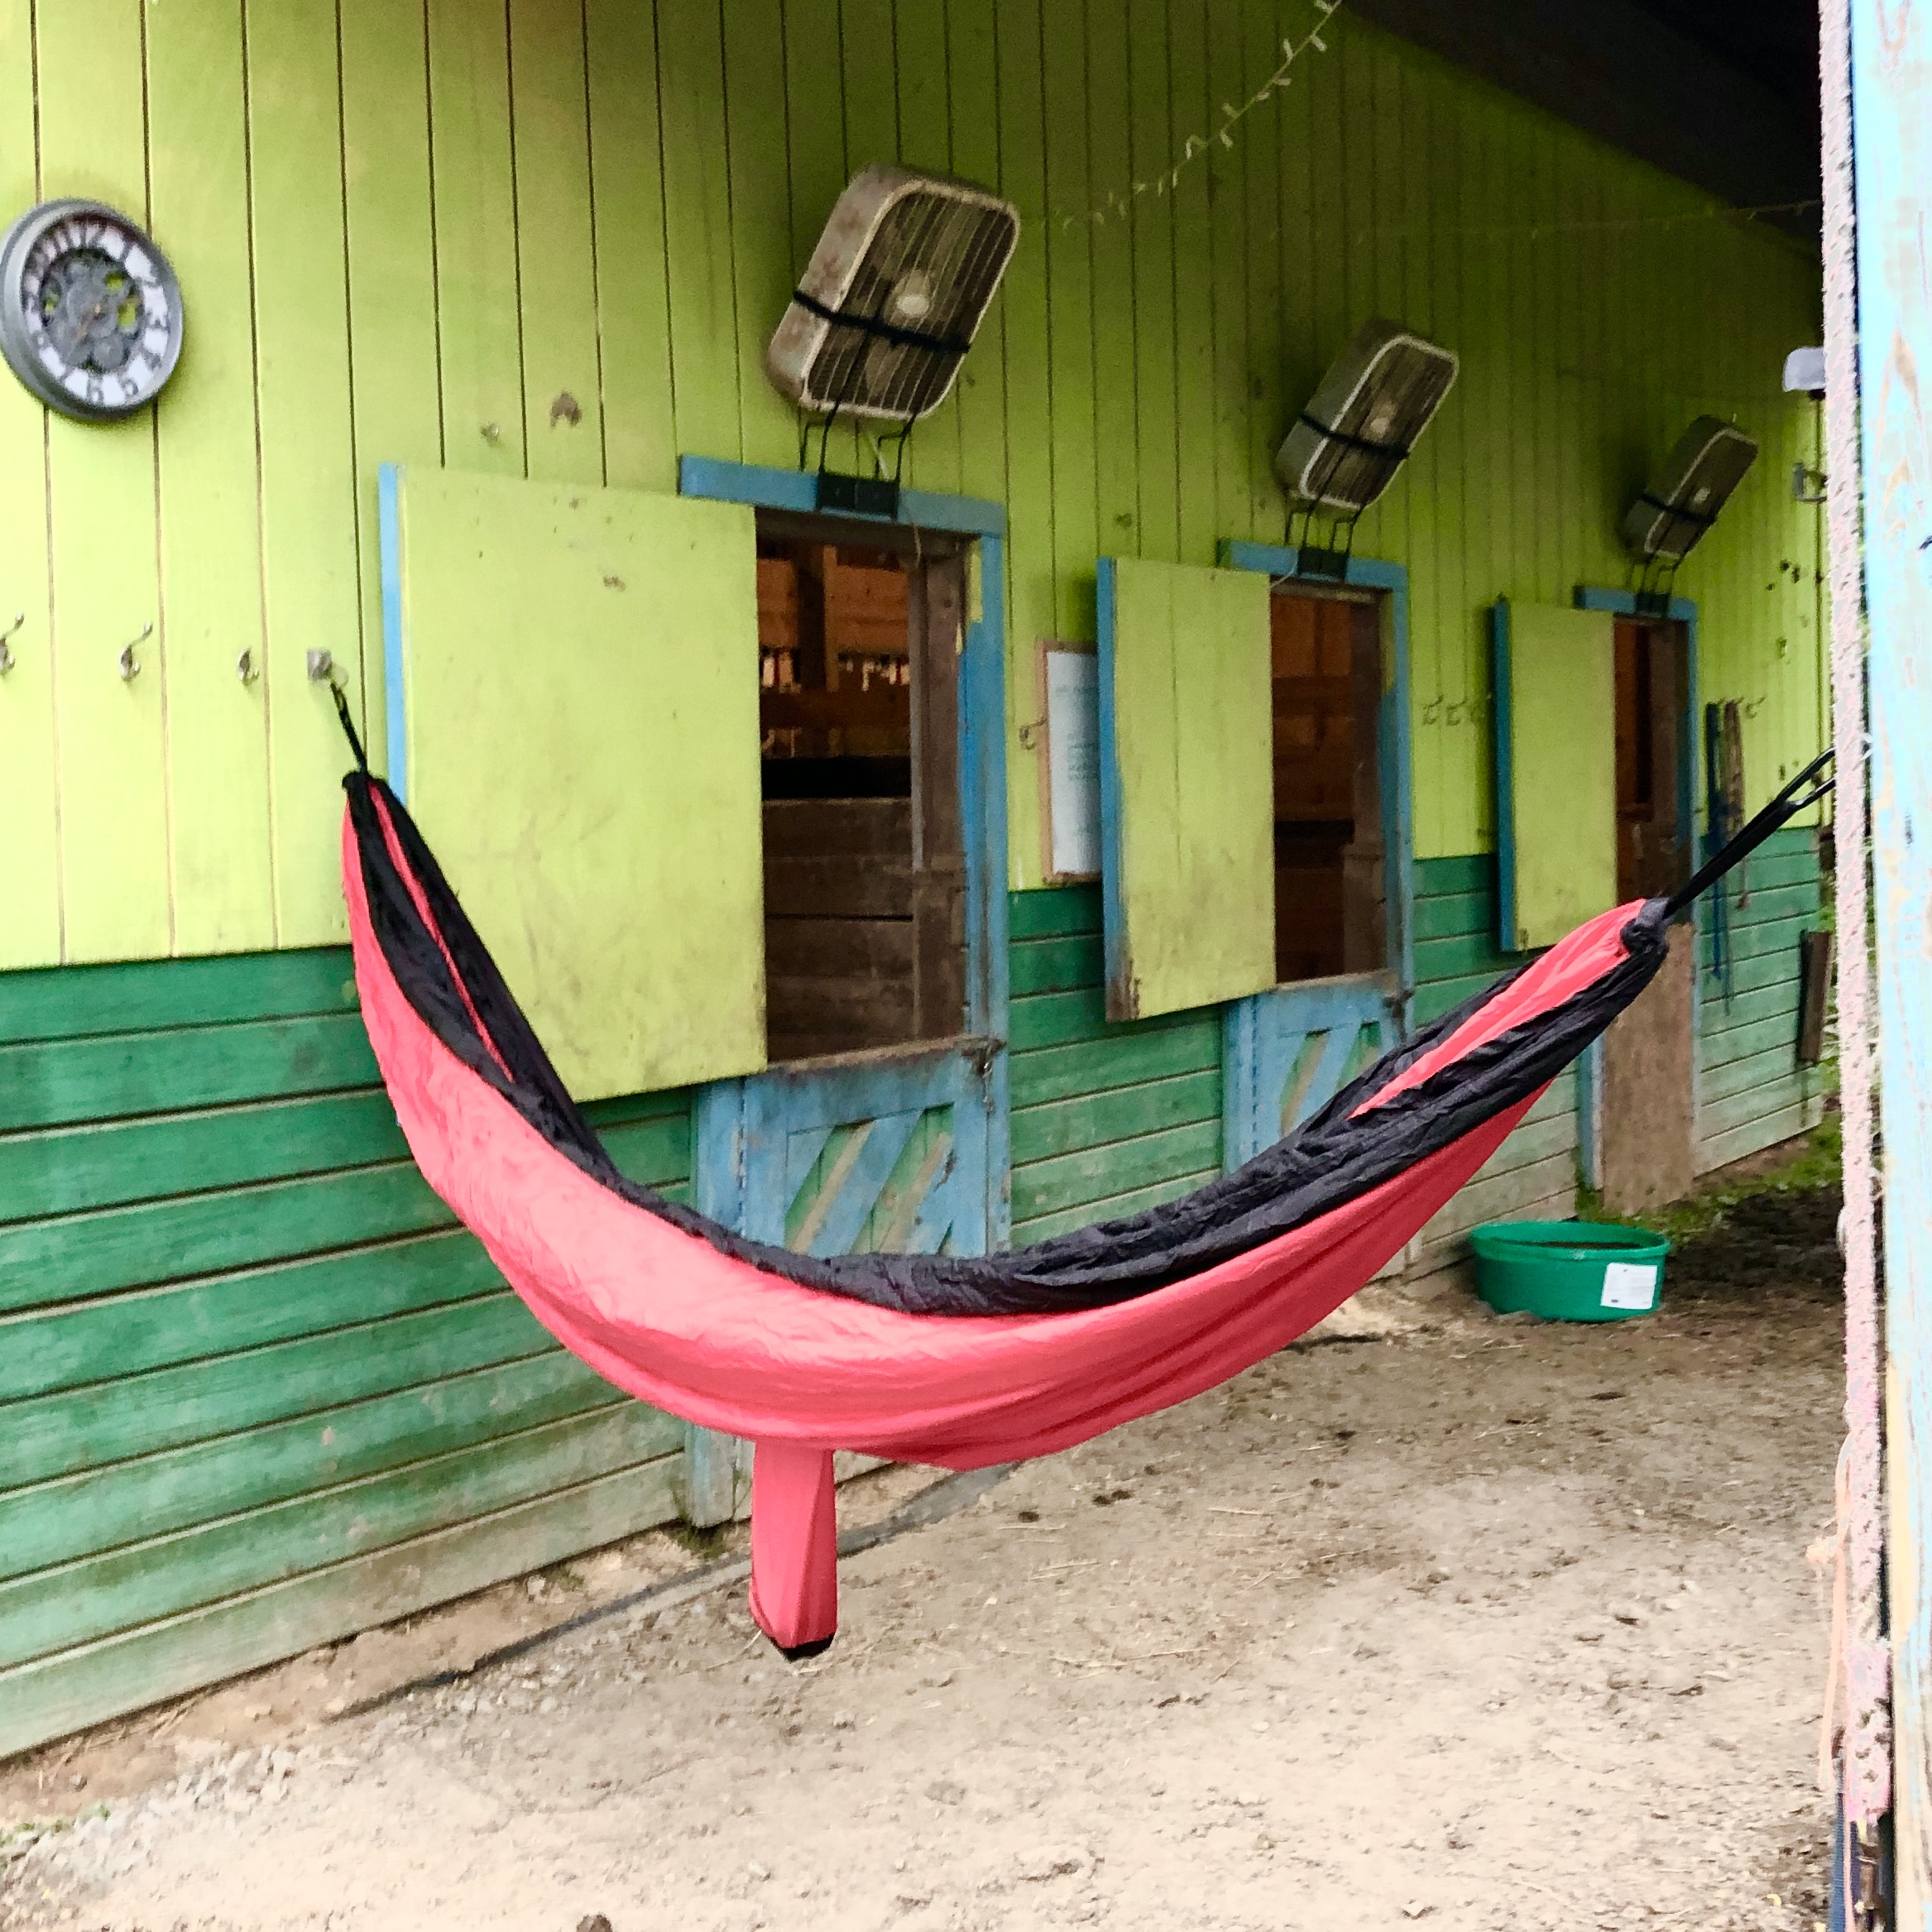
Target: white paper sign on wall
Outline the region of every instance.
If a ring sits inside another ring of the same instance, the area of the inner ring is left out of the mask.
[[[1048,874],[1054,880],[1092,878],[1100,872],[1097,654],[1091,649],[1047,645],[1042,647],[1042,693],[1044,709]]]

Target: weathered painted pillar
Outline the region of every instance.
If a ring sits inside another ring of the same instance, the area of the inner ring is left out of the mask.
[[[1852,0],[1851,71],[1857,213],[1859,380],[1868,658],[1873,893],[1877,942],[1887,1364],[1888,1583],[1896,1749],[1894,1796],[1899,1927],[1932,1932],[1932,8],[1923,0]]]

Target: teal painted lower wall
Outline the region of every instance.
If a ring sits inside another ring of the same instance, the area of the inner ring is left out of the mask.
[[[1824,921],[1817,833],[1808,828],[1787,828],[1772,836],[1726,883],[1724,908],[1731,963],[1728,980],[1714,971],[1715,948],[1710,918],[1705,918],[1699,947],[1697,1158],[1699,1172],[1709,1172],[1795,1136],[1816,1124],[1822,1115],[1823,1079],[1819,1071],[1796,1064],[1800,935]]]
[[[415,1172],[376,1078],[342,950],[0,976],[0,1754],[594,1546],[675,1514],[681,1426],[624,1397],[558,1350]],[[1119,1027],[1104,1019],[1100,894],[1086,886],[1010,895],[1013,1239],[1020,1244],[1182,1195],[1221,1171],[1222,1027],[1218,1008]],[[1795,1068],[1798,934],[1819,917],[1814,838],[1787,832],[1762,851],[1731,896],[1732,991],[1700,973],[1699,1159],[1709,1167],[1791,1136],[1817,1116],[1816,1078]],[[1577,1139],[1575,1079],[1565,1072],[1521,1129],[1416,1242],[1412,1276],[1455,1265],[1476,1221],[1574,1211]],[[1516,962],[1496,953],[1493,858],[1426,861],[1416,866],[1417,1016],[1433,1019]],[[692,1176],[691,1108],[680,1092],[591,1109],[625,1171],[683,1200]]]
[[[1221,1024],[1218,1008],[1122,1025],[1105,1019],[1100,899],[1097,887],[1082,886],[1011,894],[1011,1004],[1009,1018],[1013,1241],[1018,1245],[1178,1196],[1220,1174],[1222,1128]]]
[[[0,975],[0,1754],[515,1574],[672,1516],[681,1427],[617,1393],[556,1347],[417,1174],[376,1076],[344,951]],[[688,1105],[674,1094],[592,1109],[626,1171],[682,1195],[690,1172]]]

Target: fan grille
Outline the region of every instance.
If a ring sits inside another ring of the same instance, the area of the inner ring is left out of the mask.
[[[881,217],[805,374],[800,401],[808,407],[915,420],[942,400],[994,295],[1017,234],[1017,221],[1008,209],[917,188],[895,199]]]
[[[1283,446],[1281,468],[1291,496],[1302,503],[1351,516],[1362,513],[1384,492],[1445,397],[1458,372],[1457,357],[1438,346],[1404,333],[1386,339],[1357,373],[1349,368],[1354,351],[1331,371]]]
[[[1679,564],[1692,550],[1756,460],[1757,443],[1740,429],[1714,417],[1701,417],[1691,424],[1672,451],[1659,481],[1639,496],[1625,519],[1624,534],[1628,547],[1640,558]]]

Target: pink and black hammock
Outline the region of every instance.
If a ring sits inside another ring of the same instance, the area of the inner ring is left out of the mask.
[[[822,1650],[837,1628],[835,1449],[961,1469],[1057,1451],[1208,1389],[1283,1347],[1364,1286],[1477,1171],[1546,1086],[1644,989],[1665,957],[1667,922],[1704,887],[1805,803],[1792,786],[1676,894],[1608,911],[1390,1052],[1295,1131],[1239,1170],[1173,1203],[1011,1252],[977,1258],[875,1254],[818,1259],[748,1239],[623,1177],[568,1095],[400,802],[364,768],[348,777],[343,871],[362,1013],[391,1100],[418,1166],[548,1330],[597,1372],[631,1394],[696,1423],[753,1441],[751,1611],[789,1656]]]

